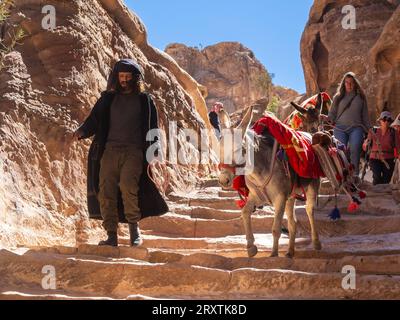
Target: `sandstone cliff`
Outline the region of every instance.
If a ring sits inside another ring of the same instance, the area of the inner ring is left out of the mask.
[[[239,43],[235,42],[224,42],[207,47],[201,50],[197,48],[188,47],[182,44],[172,44],[167,47],[165,51],[175,59],[179,65],[197,80],[198,82],[206,87],[208,95],[206,101],[209,106],[218,101],[223,102],[227,111],[231,113],[249,106],[257,100],[270,97],[271,88],[272,86],[270,77],[266,69],[256,58],[253,52]]]
[[[305,28],[301,43],[301,53],[307,88],[308,95],[315,94],[320,89],[326,89],[330,94],[334,93],[341,78],[346,72],[351,71],[355,72],[361,81],[368,97],[370,112],[372,119],[376,119],[376,114],[382,110],[387,101],[388,109],[396,114],[400,112],[400,48],[399,44],[400,38],[400,13],[399,0],[381,0],[377,1],[365,0],[350,1],[356,10],[356,30],[344,29],[341,22],[345,16],[342,12],[342,8],[350,3],[348,1],[316,0],[311,10],[309,20]]]
[[[73,244],[90,236],[86,214],[86,161],[89,142],[71,144],[68,136],[89,113],[100,93],[106,86],[106,81],[112,66],[118,59],[128,57],[135,58],[144,69],[148,91],[153,95],[159,112],[161,127],[168,130],[168,121],[176,120],[179,128],[191,128],[197,131],[203,128],[209,128],[206,105],[200,90],[200,86],[166,54],[148,45],[145,26],[136,15],[128,10],[120,0],[94,0],[47,1],[45,5],[53,5],[56,10],[56,28],[52,30],[43,30],[41,23],[44,16],[42,12],[43,2],[38,0],[16,0],[10,19],[13,23],[20,22],[29,35],[20,46],[5,58],[6,67],[0,75],[0,174],[2,181],[0,185],[0,244],[7,245],[20,243],[29,244]],[[209,173],[208,167],[196,168],[169,167],[171,187],[194,183],[198,177]],[[186,150],[192,150],[197,158],[200,154],[181,136],[178,143]]]
[[[292,99],[294,99],[299,96],[299,93],[296,91],[290,88],[285,87],[277,85],[274,85],[272,88],[271,96],[274,97],[275,97],[280,101],[284,101]]]

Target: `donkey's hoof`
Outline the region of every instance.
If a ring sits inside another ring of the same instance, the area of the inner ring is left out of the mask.
[[[293,259],[295,254],[294,255],[294,251],[288,251],[285,256],[286,258]]]
[[[272,258],[280,256],[279,255],[278,251],[275,251],[271,252],[271,253],[269,257]]]
[[[314,242],[313,247],[314,245],[314,249],[318,251],[322,250],[322,246],[320,241],[316,241],[318,242]]]
[[[247,250],[249,258],[252,258],[256,256],[258,252],[258,250],[257,246],[253,245],[253,246],[247,248]]]

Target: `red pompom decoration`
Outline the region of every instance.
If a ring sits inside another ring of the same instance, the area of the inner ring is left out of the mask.
[[[247,198],[249,195],[249,190],[246,185],[245,176],[237,176],[233,181],[233,186],[232,186],[234,190],[238,191],[242,198],[244,198],[245,199],[237,200],[236,203],[237,207],[241,209],[245,206],[247,202]]]
[[[233,181],[233,189],[239,191],[241,189],[246,187],[245,178],[244,176],[237,176]]]
[[[364,199],[368,196],[367,195],[364,191],[360,191],[359,194],[360,199]]]
[[[355,202],[351,202],[349,206],[348,207],[348,211],[349,213],[353,213],[357,212],[359,208],[359,204]]]

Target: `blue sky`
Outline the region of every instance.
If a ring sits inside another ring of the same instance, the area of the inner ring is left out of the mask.
[[[149,43],[162,50],[170,43],[177,42],[192,46],[204,47],[224,41],[237,41],[254,51],[256,56],[274,76],[273,80],[274,84],[281,85],[295,89],[301,93],[305,92],[305,85],[300,56],[300,39],[308,18],[309,12],[314,0],[292,0],[288,1],[268,0],[205,0],[201,1],[181,0],[125,0],[126,5],[141,18],[146,26],[149,36]]]

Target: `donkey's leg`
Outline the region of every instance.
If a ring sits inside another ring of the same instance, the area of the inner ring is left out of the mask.
[[[316,199],[318,195],[318,187],[319,183],[316,182],[318,181],[314,181],[312,182],[311,182],[307,189],[307,196],[306,209],[307,213],[310,223],[311,228],[312,242],[315,250],[321,250],[322,248],[317,231],[315,226],[314,213],[314,209],[316,201]]]
[[[252,228],[251,217],[255,207],[255,205],[253,201],[252,202],[250,196],[249,198],[246,205],[242,210],[242,213],[241,213],[247,241],[247,246],[248,256],[251,258],[257,255],[258,251],[257,247],[254,244],[255,240]]]
[[[274,202],[275,213],[272,232],[273,234],[273,246],[272,251],[270,257],[277,257],[279,254],[279,240],[281,236],[282,229],[282,222],[285,210],[286,202],[287,198],[286,197],[278,196]]]
[[[294,257],[295,249],[296,229],[296,222],[294,210],[295,203],[295,199],[293,198],[289,198],[286,203],[286,206],[285,211],[288,219],[289,239],[289,248],[286,257],[290,258]]]

